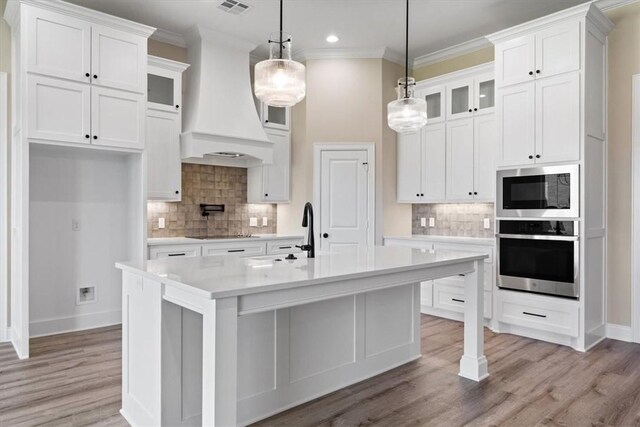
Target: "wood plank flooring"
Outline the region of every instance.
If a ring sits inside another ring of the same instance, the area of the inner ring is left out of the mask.
[[[417,425],[442,426],[472,425],[477,426],[526,426],[543,425],[576,426],[640,426],[640,345],[607,340],[588,353],[582,354],[565,347],[505,334],[496,335],[485,329],[486,349],[491,375],[488,381],[479,384],[457,377],[458,362],[462,349],[462,324],[429,316],[422,316],[422,340],[423,358],[383,374],[282,413],[257,424],[267,426],[360,426],[369,425],[392,426]],[[111,327],[94,330],[34,339],[31,345],[32,359],[19,361],[8,344],[0,344],[0,426],[36,426],[127,425],[120,413],[120,327]]]

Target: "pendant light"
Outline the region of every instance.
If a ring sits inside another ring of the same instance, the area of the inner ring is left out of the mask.
[[[306,89],[304,65],[291,59],[291,35],[283,32],[283,0],[280,0],[280,32],[272,33],[269,39],[270,58],[260,62],[255,65],[254,89],[256,97],[266,104],[273,107],[290,107],[298,103],[305,97]]]
[[[388,124],[390,128],[399,133],[403,134],[414,133],[426,125],[427,121],[426,100],[413,97],[413,91],[415,84],[415,79],[408,76],[408,54],[409,26],[409,0],[406,0],[406,28],[405,61],[405,77],[399,79],[397,89],[398,99],[388,103]]]

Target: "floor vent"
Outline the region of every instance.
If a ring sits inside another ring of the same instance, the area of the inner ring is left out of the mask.
[[[247,11],[250,7],[249,5],[235,0],[225,0],[217,7],[220,9],[224,10],[224,11],[232,14],[239,15]]]

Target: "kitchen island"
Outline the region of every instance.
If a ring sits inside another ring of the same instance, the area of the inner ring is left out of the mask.
[[[483,353],[482,315],[484,254],[375,246],[346,248],[328,253],[319,252],[312,260],[298,253],[296,259],[286,259],[283,255],[251,257],[221,256],[168,259],[116,264],[123,272],[123,370],[122,413],[131,425],[208,425],[222,426],[245,425],[409,362],[420,357],[420,282],[460,274],[465,275],[464,351],[460,363],[460,376],[476,381],[488,377],[487,361]]]

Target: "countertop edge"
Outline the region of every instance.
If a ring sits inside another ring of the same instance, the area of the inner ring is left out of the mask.
[[[429,242],[427,241],[446,243],[453,243],[479,245],[495,245],[495,238],[491,237],[487,238],[479,237],[453,236],[422,235],[413,235],[411,236],[383,236],[383,240],[399,240],[417,242]]]
[[[258,235],[254,237],[246,237],[240,238],[234,237],[218,239],[199,239],[183,237],[170,237],[148,238],[146,243],[147,247],[156,246],[202,244],[206,244],[230,242],[238,242],[245,241],[249,242],[262,241],[271,241],[295,239],[304,239],[305,237],[301,235]]]

